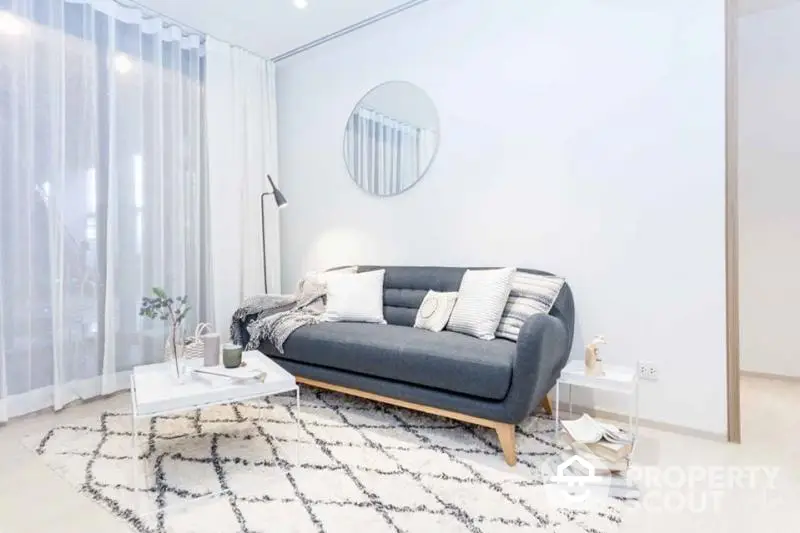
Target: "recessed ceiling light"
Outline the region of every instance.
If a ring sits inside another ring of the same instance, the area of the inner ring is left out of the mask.
[[[127,55],[123,54],[117,54],[114,59],[114,66],[117,71],[121,74],[125,74],[131,71],[133,67],[133,63]]]
[[[26,33],[27,29],[27,25],[19,18],[6,11],[0,11],[0,34],[13,35],[20,35]]]
[[[293,3],[296,8],[301,9],[305,9],[308,5],[308,0],[293,0]]]

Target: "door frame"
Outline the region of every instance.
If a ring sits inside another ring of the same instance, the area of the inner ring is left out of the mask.
[[[726,301],[726,328],[727,362],[726,366],[727,388],[727,438],[730,443],[741,443],[740,370],[740,325],[739,302],[739,258],[738,189],[738,12],[736,0],[725,0],[725,124],[726,132],[725,148],[726,152],[725,177]]]

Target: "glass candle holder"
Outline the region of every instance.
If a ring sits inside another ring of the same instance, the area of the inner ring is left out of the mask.
[[[240,366],[242,361],[242,347],[238,345],[228,343],[223,346],[222,355],[224,368],[236,368]]]

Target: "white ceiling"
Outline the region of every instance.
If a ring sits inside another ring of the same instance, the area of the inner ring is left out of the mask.
[[[410,0],[306,0],[308,4],[304,10],[296,8],[292,0],[131,0],[219,39],[241,46],[266,58],[272,58],[327,35],[404,4]],[[746,15],[799,2],[800,0],[737,0],[739,15]]]
[[[235,44],[267,58],[271,58],[408,2],[408,0],[307,0],[308,6],[304,9],[295,8],[292,0],[135,0],[135,2],[224,41]]]

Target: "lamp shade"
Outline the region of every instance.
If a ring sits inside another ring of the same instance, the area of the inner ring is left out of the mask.
[[[276,204],[278,208],[284,207],[288,202],[285,197],[281,192],[275,185],[270,175],[267,175],[271,187],[273,191],[273,196]]]
[[[274,197],[276,204],[278,208],[282,208],[288,204],[288,202],[284,196],[278,189],[274,189]]]

